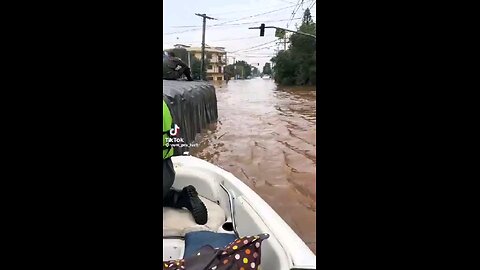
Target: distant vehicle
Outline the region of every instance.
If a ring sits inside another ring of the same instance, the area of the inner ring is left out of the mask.
[[[247,76],[247,79],[251,79],[253,77],[251,76]]]

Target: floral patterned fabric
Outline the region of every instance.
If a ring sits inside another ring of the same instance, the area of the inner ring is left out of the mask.
[[[193,256],[180,260],[172,260],[163,262],[163,269],[166,270],[244,270],[257,270],[261,262],[261,245],[262,241],[268,238],[269,234],[259,234],[261,235],[243,237],[231,243],[222,249],[215,249],[210,246],[204,246]]]

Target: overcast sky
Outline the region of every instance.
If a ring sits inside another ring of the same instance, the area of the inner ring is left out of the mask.
[[[296,30],[295,23],[299,24],[304,10],[312,5],[311,13],[314,20],[316,20],[316,1],[311,0],[204,0],[163,0],[163,49],[172,48],[174,44],[185,44],[200,47],[202,38],[202,18],[194,14],[196,13],[205,14],[218,20],[207,20],[206,39],[206,45],[225,47],[229,57],[229,64],[233,60],[230,56],[234,57],[238,60],[244,60],[251,64],[259,63],[261,68],[274,55],[276,48],[282,48],[283,44],[276,44],[274,35],[275,29],[266,29],[264,38],[259,36],[259,30],[247,29],[251,27],[257,27],[263,22],[268,26],[276,26]],[[295,14],[291,21],[293,11]]]

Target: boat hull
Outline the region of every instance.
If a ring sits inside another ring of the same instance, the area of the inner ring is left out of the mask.
[[[210,163],[192,156],[176,156],[172,158],[176,172],[176,177],[174,188],[181,188],[187,185],[194,185],[200,195],[216,203],[225,210],[227,222],[232,222],[234,230],[240,236],[254,235],[267,232],[271,237],[265,241],[262,247],[262,269],[282,270],[293,269],[316,269],[316,256],[291,228],[262,198],[239,179],[232,174]]]

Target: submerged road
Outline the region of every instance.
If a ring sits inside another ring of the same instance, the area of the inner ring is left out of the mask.
[[[192,155],[206,160],[230,172],[243,181],[263,198],[281,216],[316,254],[316,110],[316,93],[314,88],[297,87],[289,88],[278,87],[271,79],[254,78],[256,79],[231,81],[227,84],[216,84],[219,121],[197,137],[199,147],[191,150]]]

